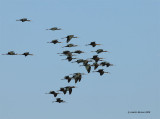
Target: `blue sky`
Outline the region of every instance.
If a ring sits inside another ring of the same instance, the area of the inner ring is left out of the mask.
[[[160,73],[160,49],[159,45],[160,17],[159,13],[160,9],[160,0],[83,0],[79,1],[71,0],[11,0],[0,0],[0,53],[3,54],[13,50],[17,53],[22,53],[28,51],[35,55],[26,57],[22,56],[8,56],[0,55],[1,66],[0,71],[0,118],[3,119],[63,119],[112,119],[144,119],[149,118],[156,119],[160,118],[160,89],[159,85]],[[112,74],[106,74],[100,77],[98,73],[92,73],[84,76],[81,82],[76,84],[78,88],[74,89],[72,95],[61,95],[61,97],[69,103],[62,104],[53,104],[52,101],[56,99],[52,96],[43,94],[52,90],[57,90],[61,87],[71,85],[75,85],[74,81],[69,84],[61,79],[66,75],[77,72],[86,72],[84,67],[61,60],[66,57],[60,57],[57,53],[70,48],[60,48],[67,43],[55,45],[45,43],[57,38],[64,42],[66,41],[60,38],[73,34],[81,38],[71,40],[71,43],[78,44],[79,47],[69,49],[72,51],[80,49],[87,53],[77,56],[80,58],[90,58],[96,53],[89,53],[100,48],[110,51],[110,53],[103,53],[99,55],[116,66],[105,68],[105,71],[108,71]],[[94,40],[102,45],[94,48],[84,46]],[[128,114],[128,111],[151,111],[151,114]],[[64,30],[53,32],[44,29],[52,27],[58,27]],[[18,22],[15,20],[25,17],[32,20],[32,22]]]

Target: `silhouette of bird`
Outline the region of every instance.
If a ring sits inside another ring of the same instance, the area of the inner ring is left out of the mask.
[[[79,54],[84,53],[84,52],[80,50],[77,50],[71,53],[75,53]]]
[[[25,57],[29,55],[34,55],[29,53],[30,52],[26,52],[22,54],[19,55],[24,55]]]
[[[56,102],[60,103],[64,103],[65,101],[60,98],[56,98],[56,101],[52,101],[53,103]]]
[[[60,90],[57,90],[63,92],[64,94],[65,95],[67,91],[65,88],[60,88]]]
[[[77,55],[73,55],[72,52],[68,51],[67,49],[66,51],[64,51],[61,53],[56,53],[59,54],[64,54],[59,56],[64,56],[64,55],[68,57],[76,56]]]
[[[72,77],[66,76],[65,75],[64,79],[61,80],[68,80],[68,84],[72,79]]]
[[[19,55],[14,52],[15,51],[10,51],[6,54],[1,54],[4,55]]]
[[[61,53],[56,53],[58,54],[62,54],[67,55],[72,54],[70,51],[66,50]]]
[[[101,65],[96,62],[94,63],[90,66],[94,66],[94,70],[96,70],[98,67],[99,66]]]
[[[85,66],[89,63],[87,62],[93,62],[90,60],[85,59],[87,60],[83,60],[83,66]]]
[[[51,42],[46,42],[49,43],[53,43],[54,44],[61,43],[63,42],[59,42],[56,38],[56,40],[52,40]]]
[[[73,62],[70,63],[72,63],[77,62],[78,64],[83,62],[85,60],[81,59],[79,59]]]
[[[72,78],[75,79],[75,83],[77,83],[78,80],[80,82],[82,78],[82,75],[86,75],[83,73],[74,73]]]
[[[111,66],[113,66],[113,64],[111,64],[108,62],[101,62],[100,65],[108,67]]]
[[[72,92],[72,88],[77,88],[74,86],[66,86],[65,89],[70,92],[68,93],[71,94]]]
[[[97,71],[92,71],[95,72],[99,72],[100,74],[101,77],[104,73],[110,73],[108,72],[104,72],[104,69],[100,69]]]
[[[90,64],[86,64],[88,65],[85,65],[85,67],[88,73],[90,73],[91,69],[91,65]]]
[[[69,44],[61,48],[68,47],[75,47],[79,45]]]
[[[54,28],[46,29],[47,30],[53,30],[51,31],[59,30],[63,30],[61,28],[53,27]]]
[[[61,39],[67,38],[67,42],[66,40],[67,44],[72,38],[79,38],[73,35],[67,35],[69,36],[63,38]]]
[[[107,51],[102,50],[104,49],[99,49],[95,51],[90,51],[92,52],[96,52],[98,54],[104,52],[109,52]]]
[[[73,60],[71,59],[76,59],[78,58],[74,58],[71,56],[67,56],[67,58],[65,59],[61,59],[64,60],[68,60],[69,62]]]
[[[15,21],[20,21],[24,22],[27,21],[32,21],[27,19],[27,18],[23,18]]]
[[[94,62],[103,61],[99,59],[105,59],[103,58],[99,58],[98,55],[94,55],[91,59],[95,60],[96,61]]]
[[[92,42],[89,44],[86,45],[92,45],[90,46],[95,47],[97,45],[102,45],[100,44],[96,44],[96,42]]]
[[[56,91],[51,91],[48,93],[44,93],[47,94],[53,94],[55,98],[58,94],[61,94],[59,93],[54,92]]]

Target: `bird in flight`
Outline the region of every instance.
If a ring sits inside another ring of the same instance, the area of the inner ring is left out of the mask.
[[[61,80],[67,80],[68,82],[69,83],[72,79],[72,77],[66,76],[65,75],[64,79]]]
[[[55,98],[58,94],[61,94],[54,91],[50,91],[49,93],[44,93],[46,94],[50,94],[54,95]]]
[[[79,37],[72,35],[67,35],[69,36],[63,38],[61,39],[67,38],[67,42],[66,40],[67,44],[72,38],[79,38]]]
[[[108,73],[110,72],[105,72],[104,69],[100,69],[97,71],[92,71],[95,72],[99,72],[100,74],[101,77],[104,73]]]
[[[51,31],[59,30],[63,30],[61,28],[53,27],[45,30],[53,30]]]
[[[65,101],[60,98],[56,98],[56,101],[52,101],[53,103],[56,102],[61,103],[65,103],[67,101]]]
[[[114,65],[108,62],[101,62],[100,65],[103,66],[110,67],[108,66],[112,66]]]
[[[34,55],[29,53],[30,52],[26,52],[22,54],[18,54],[20,55],[24,55],[25,57],[29,55],[33,55],[32,56]]]
[[[26,21],[32,21],[27,19],[27,18],[24,18],[16,20],[17,21],[25,22]]]
[[[49,43],[53,43],[54,44],[61,43],[63,42],[59,42],[56,38],[55,40],[50,41],[52,42],[46,42]]]
[[[75,47],[79,45],[70,44],[68,44],[65,46],[61,48],[68,47]]]
[[[97,45],[102,45],[100,44],[96,44],[96,42],[91,42],[91,43],[86,45],[86,46],[91,45],[93,47],[95,47]]]
[[[9,51],[9,52],[5,54],[1,54],[4,55],[19,55],[17,54],[13,51]]]
[[[102,50],[104,49],[99,49],[95,51],[90,51],[92,52],[96,52],[98,54],[104,52],[109,52],[107,51]]]

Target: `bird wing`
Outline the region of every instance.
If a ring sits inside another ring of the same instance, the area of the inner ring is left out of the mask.
[[[72,92],[72,88],[69,88],[69,94],[73,93]]]
[[[67,44],[72,38],[71,37],[67,37]]]

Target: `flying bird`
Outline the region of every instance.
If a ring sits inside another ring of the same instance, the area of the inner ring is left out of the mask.
[[[60,103],[64,103],[65,101],[60,98],[56,98],[56,101],[52,101],[53,103],[56,102]]]
[[[61,43],[63,42],[59,42],[56,38],[55,40],[50,41],[52,42],[46,42],[49,43],[53,43],[54,44]]]
[[[61,80],[67,80],[68,82],[69,83],[72,79],[72,77],[66,76],[65,75],[64,79]]]
[[[61,28],[53,27],[54,28],[46,29],[47,30],[53,30],[51,31],[59,30],[63,30]]]
[[[67,44],[72,38],[79,38],[73,35],[67,35],[69,36],[63,38],[61,39],[67,38],[67,42],[66,40]]]
[[[76,59],[78,58],[74,58],[71,56],[67,56],[67,58],[65,59],[61,59],[64,60],[68,60],[69,62],[73,60],[71,59]]]
[[[83,59],[79,59],[73,62],[70,63],[78,62],[76,63],[80,64],[78,63],[83,63],[84,60]]]
[[[66,50],[61,53],[56,53],[58,54],[62,54],[66,55],[71,54],[71,52],[67,50]]]
[[[27,18],[24,18],[16,20],[17,21],[25,22],[26,21],[32,21],[27,19]]]
[[[98,54],[104,52],[109,52],[107,51],[102,50],[104,49],[99,49],[95,51],[90,51],[92,52],[96,52]]]
[[[108,73],[110,72],[105,72],[104,69],[100,69],[97,71],[92,71],[95,72],[99,72],[100,74],[101,77],[104,73]]]
[[[93,62],[90,60],[85,59],[87,60],[83,60],[83,66],[85,66],[89,63],[87,62]]]
[[[4,55],[19,55],[14,52],[15,51],[10,51],[6,54],[1,54]]]
[[[72,78],[75,79],[75,83],[77,83],[78,80],[80,82],[82,78],[82,75],[86,75],[83,73],[74,73]]]
[[[70,92],[68,93],[71,94],[72,92],[72,88],[77,88],[74,86],[66,86],[65,89]]]
[[[57,90],[63,92],[64,94],[65,95],[67,91],[65,88],[60,88],[60,90]]]
[[[61,48],[68,47],[75,47],[79,45],[69,44]]]
[[[103,61],[99,59],[105,59],[103,58],[99,58],[98,55],[94,55],[91,59],[95,60],[96,61],[94,62]]]
[[[102,45],[100,44],[96,44],[96,42],[91,42],[91,43],[86,45],[86,46],[91,45],[93,47],[95,47],[97,45]]]
[[[108,62],[101,62],[100,65],[108,67],[111,66],[113,66],[113,64],[111,64]]]
[[[94,63],[90,66],[94,66],[94,70],[96,70],[98,67],[99,66],[101,65],[96,62]]]
[[[55,96],[53,97],[55,97],[59,94],[61,93],[56,93],[55,91],[51,91],[48,93],[44,93],[47,94],[51,94]]]
[[[24,55],[25,57],[29,55],[34,55],[29,53],[30,52],[26,52],[22,54],[18,54],[20,55]]]
[[[79,54],[84,53],[84,52],[80,50],[77,50],[71,53],[75,53]]]

